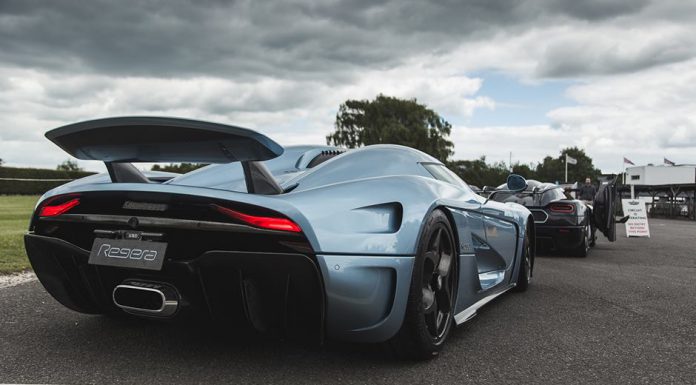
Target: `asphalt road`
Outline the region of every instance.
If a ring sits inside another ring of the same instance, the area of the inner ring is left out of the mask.
[[[251,341],[232,340],[211,329],[82,315],[63,308],[48,295],[37,281],[0,289],[0,382],[47,383],[342,383],[371,384],[530,383],[696,383],[696,222],[651,220],[651,239],[626,239],[621,225],[617,243],[600,241],[588,258],[544,257],[538,259],[533,284],[528,292],[503,295],[480,311],[478,316],[453,332],[442,355],[435,360],[419,363],[399,362],[375,346],[336,344],[311,349],[276,340]]]

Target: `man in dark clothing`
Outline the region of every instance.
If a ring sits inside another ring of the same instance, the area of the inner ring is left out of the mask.
[[[586,178],[585,183],[579,190],[579,199],[585,201],[592,202],[597,191],[596,187],[595,186],[591,184],[591,180],[588,176],[588,178]]]

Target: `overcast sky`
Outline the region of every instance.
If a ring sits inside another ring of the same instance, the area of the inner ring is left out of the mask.
[[[416,99],[434,109],[452,123],[455,158],[468,159],[485,155],[489,161],[507,161],[510,151],[514,162],[532,163],[567,146],[583,147],[605,173],[621,170],[623,155],[637,163],[661,163],[664,156],[678,163],[696,163],[696,2],[679,0],[578,0],[322,1],[115,1],[111,0],[69,1],[0,0],[0,157],[9,165],[52,167],[69,157],[43,137],[44,131],[67,123],[107,116],[140,115],[180,116],[234,124],[256,129],[282,144],[325,143],[340,103],[350,98],[372,98],[379,94]],[[98,170],[99,162],[79,162],[85,168]]]

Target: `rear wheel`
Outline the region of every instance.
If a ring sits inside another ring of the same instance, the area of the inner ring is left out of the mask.
[[[451,226],[446,215],[441,210],[435,210],[428,219],[422,233],[418,248],[418,254],[415,259],[409,295],[405,317],[401,328],[395,337],[389,342],[395,353],[402,358],[415,359],[428,359],[437,356],[452,327],[457,285],[457,251]]]
[[[596,244],[596,229],[590,222],[590,239],[589,244],[590,248],[594,247]]]
[[[528,227],[525,233],[525,237],[523,243],[523,253],[517,281],[514,290],[518,292],[523,292],[527,290],[531,279],[533,264],[533,260],[534,256],[532,250],[531,243],[530,230]]]
[[[591,227],[588,220],[588,222],[584,228],[583,227],[582,241],[578,247],[573,250],[573,254],[578,257],[584,258],[588,255],[592,240],[592,234]]]

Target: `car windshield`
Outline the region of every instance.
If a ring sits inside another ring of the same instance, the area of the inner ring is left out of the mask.
[[[543,188],[539,182],[533,181],[528,181],[528,187],[524,191],[516,193],[501,192],[494,194],[491,200],[502,202],[512,202],[527,206],[544,206],[554,201],[565,199],[566,196],[561,187],[555,187],[548,188],[537,193],[533,192],[535,188]],[[506,188],[505,183],[497,188],[502,189]]]

